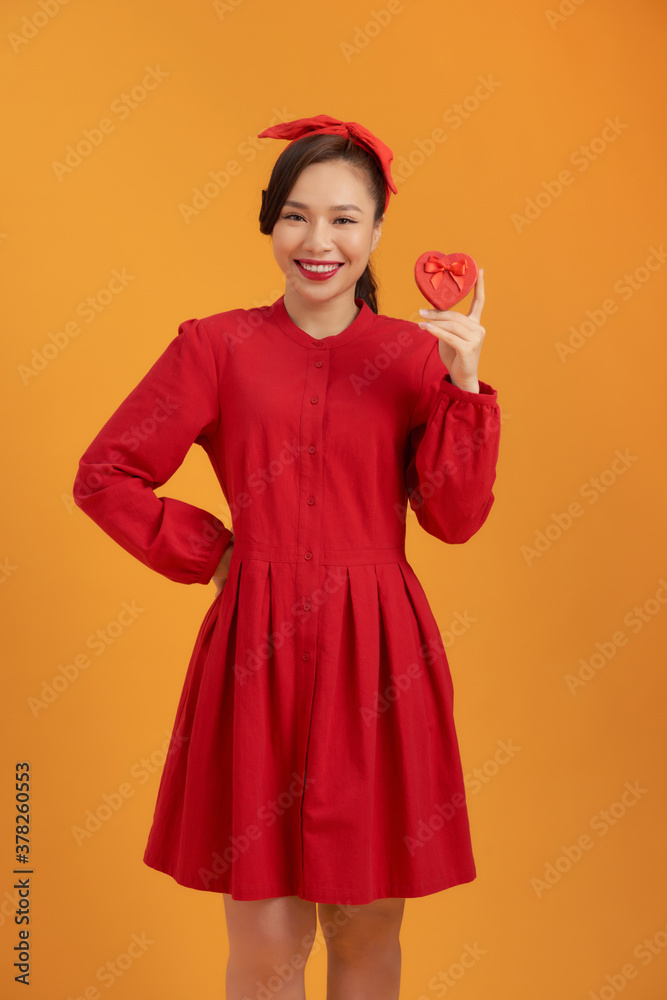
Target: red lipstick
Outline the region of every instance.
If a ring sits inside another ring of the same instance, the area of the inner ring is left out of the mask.
[[[342,262],[306,259],[300,260],[295,260],[300,273],[311,280],[318,281],[322,281],[328,279],[338,272],[343,265]],[[310,271],[301,266],[302,261],[307,264],[320,265],[324,265],[328,266],[334,264],[338,265],[330,270],[321,272]]]

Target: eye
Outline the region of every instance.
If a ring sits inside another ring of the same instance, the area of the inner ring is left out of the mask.
[[[303,219],[303,216],[296,213],[290,213],[282,215],[282,218],[287,219]],[[348,217],[339,217],[334,221],[338,222],[339,221],[353,224],[357,224],[357,220],[352,219]]]

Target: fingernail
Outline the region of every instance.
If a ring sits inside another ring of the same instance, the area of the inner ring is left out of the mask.
[[[420,309],[419,312],[419,314],[423,316],[427,316],[429,314],[429,310],[425,309]]]

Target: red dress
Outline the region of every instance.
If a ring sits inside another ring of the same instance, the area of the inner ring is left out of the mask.
[[[339,334],[318,341],[292,322],[282,296],[270,306],[232,310],[184,322],[157,361],[104,425],[80,459],[73,499],[107,534],[147,566],[176,582],[208,584],[233,533],[216,516],[191,504],[154,493],[175,473],[194,442],[205,448],[230,508],[235,541],[228,579],[205,613],[186,673],[144,857],[145,863],[191,888],[228,893],[241,901],[288,895],[325,903],[364,904],[378,897],[421,897],[476,878],[455,722],[452,679],[437,623],[404,549],[408,504],[426,531],[445,543],[464,543],[483,526],[492,505],[501,424],[496,390],[481,380],[479,394],[452,385],[433,334],[408,321],[375,314],[362,299],[355,320]]]

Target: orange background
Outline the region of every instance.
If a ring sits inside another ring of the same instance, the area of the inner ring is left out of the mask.
[[[166,346],[184,319],[272,302],[285,290],[268,238],[258,233],[259,200],[283,141],[247,142],[275,120],[324,113],[365,124],[392,148],[399,193],[392,198],[376,259],[382,313],[414,320],[424,303],[411,276],[416,256],[428,249],[469,252],[486,272],[485,341],[478,374],[498,390],[503,419],[495,505],[486,524],[465,546],[444,546],[408,518],[408,556],[431,602],[449,657],[478,874],[476,881],[405,904],[401,998],[480,997],[654,999],[667,982],[667,918],[664,855],[664,683],[666,610],[664,268],[665,213],[664,8],[657,0],[562,2],[549,8],[538,2],[445,4],[431,0],[276,4],[267,0],[112,3],[11,0],[2,9],[5,155],[0,247],[6,276],[2,400],[5,443],[1,590],[4,612],[0,889],[1,995],[24,995],[14,980],[13,764],[28,759],[32,770],[32,997],[74,999],[96,984],[101,996],[166,1000],[222,996],[227,949],[222,897],[184,888],[142,863],[167,738],[197,630],[215,588],[177,585],[135,561],[72,505],[71,490],[80,454]],[[231,522],[204,451],[195,448],[162,493],[197,503]],[[120,978],[102,984],[96,971],[126,951],[134,933],[153,942]],[[89,154],[59,178],[55,164],[105,117],[113,124]],[[240,170],[187,222],[181,207],[233,159]],[[73,830],[124,784],[128,796],[92,836],[77,844]],[[36,715],[31,702],[83,652],[91,663]],[[321,931],[305,972],[308,996],[324,998],[326,958]],[[133,277],[92,320],[76,310],[106,287],[114,269]],[[122,95],[141,85],[148,66],[167,75],[123,112]],[[88,638],[109,627],[116,637],[95,652]],[[583,660],[595,662],[584,684],[568,689]],[[137,609],[132,623],[113,629],[124,602]],[[484,954],[458,979],[466,946]],[[456,614],[476,620],[455,636]],[[572,846],[587,835],[589,845],[574,862]],[[644,789],[622,805],[627,783]]]

